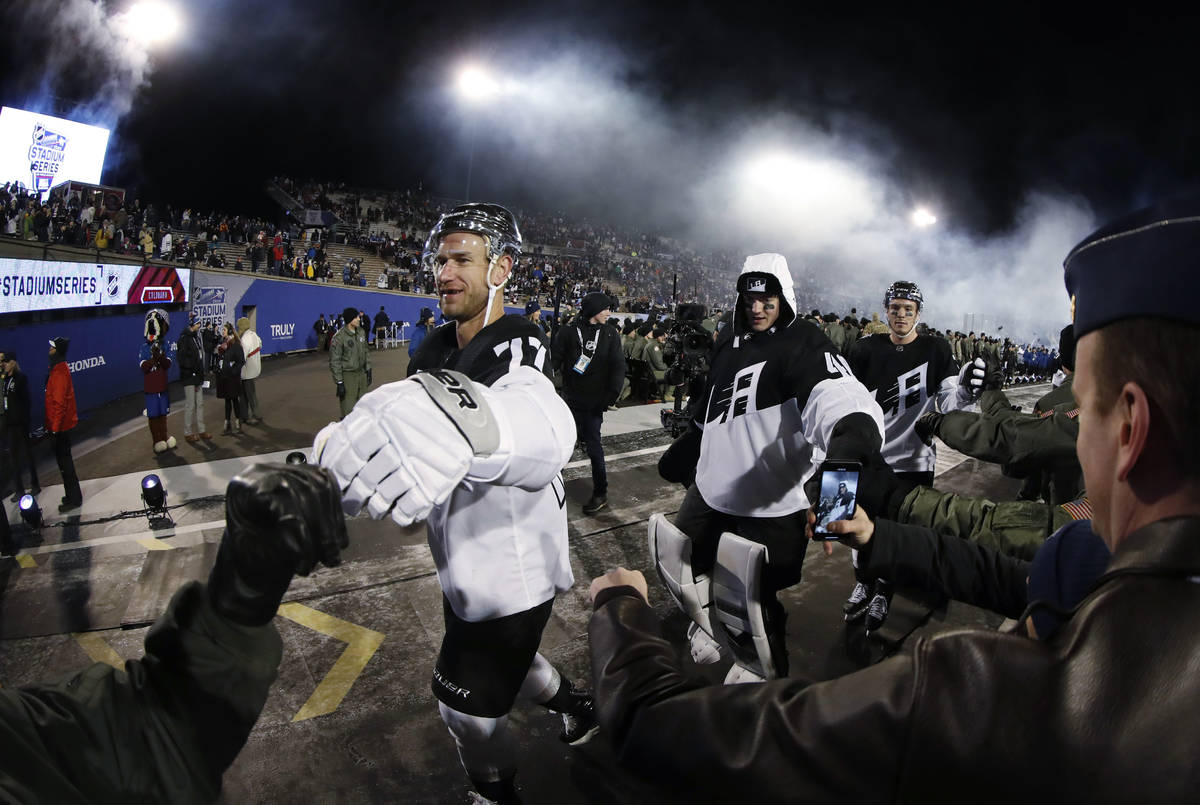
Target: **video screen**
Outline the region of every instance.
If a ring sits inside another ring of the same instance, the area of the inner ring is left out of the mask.
[[[826,533],[826,526],[831,522],[853,518],[859,475],[857,470],[827,470],[822,473],[820,499],[815,510],[816,520],[815,532]]]
[[[100,183],[110,130],[42,114],[4,106],[0,111],[0,183],[16,181],[27,188],[45,195],[50,188],[67,180],[75,180],[95,184]]]
[[[178,269],[172,266],[99,264],[0,258],[0,314],[43,310],[120,305],[160,305],[188,302],[191,269]]]

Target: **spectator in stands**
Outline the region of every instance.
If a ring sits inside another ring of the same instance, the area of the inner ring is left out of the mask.
[[[45,394],[46,430],[51,434],[57,463],[62,475],[65,493],[59,507],[61,513],[82,506],[82,492],[71,454],[71,433],[78,422],[74,389],[70,371],[65,361],[70,342],[69,338],[59,337],[50,341],[49,357],[50,371]]]
[[[18,501],[27,488],[36,497],[41,491],[32,454],[29,434],[30,426],[31,400],[28,379],[19,366],[15,352],[9,350],[0,355],[0,368],[3,372],[3,418],[5,442],[7,447],[7,458],[11,465],[15,488],[14,502]],[[26,467],[30,480],[29,487],[24,486],[22,480]]]
[[[244,352],[245,362],[241,369],[242,388],[241,401],[246,424],[255,425],[261,424],[262,421],[256,387],[256,383],[261,373],[261,339],[251,327],[251,323],[249,317],[242,317],[237,320],[238,337]]]

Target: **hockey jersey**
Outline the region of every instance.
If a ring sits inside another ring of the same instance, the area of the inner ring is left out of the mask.
[[[741,516],[772,517],[791,514],[811,506],[802,487],[825,458],[834,426],[848,414],[865,413],[874,420],[881,436],[884,428],[882,411],[855,376],[846,361],[815,325],[797,318],[790,325],[765,332],[738,335],[726,329],[714,348],[706,386],[696,419],[703,432],[695,483],[708,506],[724,513]]]
[[[445,502],[435,508],[427,520],[428,539],[443,592],[458,618],[473,622],[492,619],[531,609],[570,588],[575,583],[569,562],[564,488],[561,473],[575,445],[575,427],[570,411],[555,392],[550,377],[549,349],[543,331],[520,315],[508,315],[484,327],[463,350],[458,348],[455,323],[443,325],[427,336],[410,362],[408,373],[439,368],[459,371],[513,403],[505,406],[512,437],[506,446],[508,469],[496,482],[466,479],[459,484]],[[514,460],[522,466],[514,475],[511,465]]]
[[[896,472],[927,472],[935,469],[935,449],[923,442],[914,429],[917,419],[927,411],[936,410],[942,413],[971,405],[971,396],[959,390],[957,362],[953,358],[949,342],[937,336],[919,335],[912,343],[899,345],[892,342],[889,334],[875,334],[858,340],[849,354],[850,366],[854,374],[868,389],[882,408],[886,430],[882,455],[887,464]]]

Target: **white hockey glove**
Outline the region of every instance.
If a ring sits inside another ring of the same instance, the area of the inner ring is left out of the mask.
[[[387,384],[363,396],[343,422],[326,425],[314,439],[312,461],[331,470],[342,492],[342,508],[348,514],[356,514],[365,506],[373,520],[389,515],[402,526],[427,518],[434,507],[444,502],[468,472],[475,457],[489,457],[500,445],[500,431],[480,387],[459,372],[441,370],[420,373],[403,381]]]
[[[965,364],[960,371],[958,378],[959,393],[961,397],[972,401],[978,399],[984,389],[984,384],[986,373],[986,364],[983,358],[975,358],[974,360]]]

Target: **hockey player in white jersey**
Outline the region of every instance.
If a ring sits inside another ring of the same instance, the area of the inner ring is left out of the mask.
[[[944,412],[966,408],[980,396],[984,375],[984,362],[982,358],[966,363],[961,370],[953,357],[950,343],[942,337],[918,334],[917,325],[923,306],[923,296],[916,283],[897,280],[886,289],[883,301],[889,332],[867,336],[856,342],[849,355],[850,366],[856,376],[874,396],[883,411],[886,431],[882,453],[885,461],[897,476],[928,486],[934,482],[935,448],[923,441],[914,428],[921,415],[932,410]],[[857,582],[843,608],[846,622],[855,622],[865,617],[867,633],[877,630],[886,618],[891,598],[891,584],[885,580],[877,579],[869,583]]]
[[[561,471],[572,453],[576,433],[570,410],[557,395],[548,376],[549,352],[543,331],[522,316],[504,315],[502,289],[520,253],[521,238],[512,214],[497,204],[466,204],[444,214],[430,231],[425,258],[435,276],[446,324],[428,335],[410,362],[408,379],[369,392],[342,422],[327,426],[316,438],[314,454],[340,481],[348,513],[365,508],[374,519],[389,516],[403,525],[424,519],[442,590],[446,632],[433,673],[432,689],[474,789],[484,801],[517,802],[514,743],[507,731],[508,714],[519,694],[563,716],[562,740],[574,744],[589,739],[595,728],[591,696],[577,690],[537,651],[555,596],[574,585],[568,554],[567,523]]]
[[[807,496],[804,487],[825,458],[868,463],[877,460],[883,433],[883,413],[830,341],[815,325],[798,318],[792,280],[784,257],[775,253],[748,256],[737,282],[738,297],[732,324],[722,330],[715,343],[704,390],[695,409],[693,432],[681,439],[700,440],[695,476],[675,519],[675,526],[690,542],[690,570],[698,579],[712,572],[723,531],[766,546],[768,557],[761,581],[761,606],[766,635],[774,675],[786,676],[788,667],[784,625],[787,616],[775,593],[800,581],[807,540],[803,538],[806,510],[819,502]],[[695,657],[703,652],[697,644],[705,635],[694,627],[688,631]],[[657,555],[661,575],[666,570]],[[673,446],[671,453],[686,452]]]

